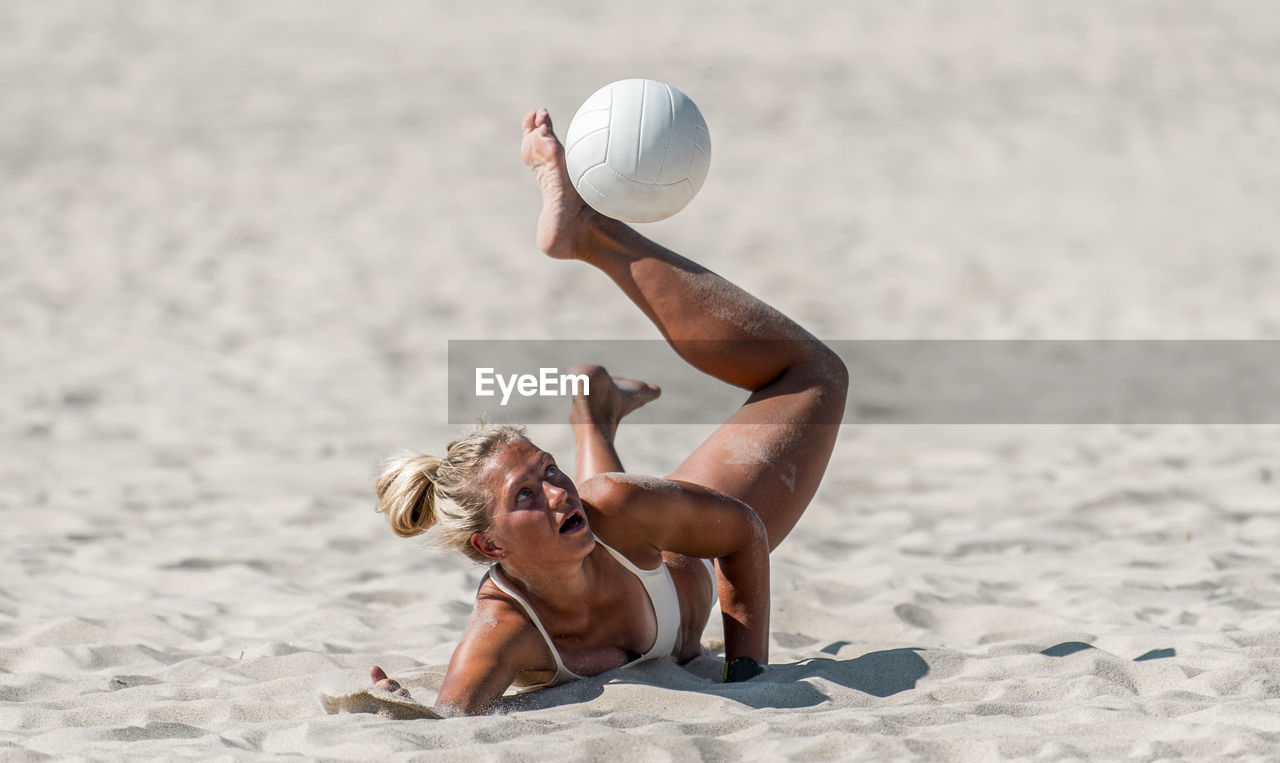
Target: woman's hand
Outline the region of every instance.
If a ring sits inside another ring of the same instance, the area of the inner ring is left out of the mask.
[[[748,657],[740,657],[726,662],[724,672],[724,682],[728,683],[743,682],[751,679],[765,672],[765,667]]]
[[[402,697],[411,698],[409,691],[401,686],[397,681],[388,677],[386,673],[378,666],[374,665],[371,669],[370,673],[373,684],[373,688],[383,690]]]

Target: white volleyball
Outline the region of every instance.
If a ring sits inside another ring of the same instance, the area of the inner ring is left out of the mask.
[[[605,86],[589,97],[573,117],[565,136],[566,163],[571,181],[587,204],[607,216],[627,222],[653,222],[667,218],[684,208],[701,188],[708,172],[711,152],[709,130],[697,106],[684,93],[667,84],[647,79],[626,79]]]

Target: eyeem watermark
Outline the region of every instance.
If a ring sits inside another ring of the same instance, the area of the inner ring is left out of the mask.
[[[1280,424],[1280,340],[973,340],[831,340],[826,343],[844,362],[850,379],[844,423],[860,424]],[[599,364],[617,376],[644,380],[661,388],[662,396],[636,411],[628,421],[657,424],[720,424],[746,402],[751,392],[718,381],[687,362],[662,340],[449,340],[448,423],[467,424],[482,419],[491,423],[556,424],[568,421],[570,395],[590,393],[586,376],[560,372],[581,363]],[[759,358],[762,363],[784,351],[775,341],[719,343],[709,339],[699,345],[682,341],[683,352],[693,358]],[[787,424],[787,405],[759,406],[758,423]],[[768,420],[769,410],[783,418]]]
[[[584,374],[562,374],[557,367],[540,367],[537,374],[501,374],[491,367],[476,367],[475,372],[475,396],[480,397],[493,397],[501,393],[499,405],[506,407],[513,391],[524,397],[555,397],[571,395],[590,395],[589,378]]]

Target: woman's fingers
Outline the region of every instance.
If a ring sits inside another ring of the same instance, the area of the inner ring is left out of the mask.
[[[384,690],[399,696],[407,697],[411,696],[408,690],[402,687],[396,680],[389,678],[385,672],[380,667],[375,665],[371,669],[370,674],[374,688]]]

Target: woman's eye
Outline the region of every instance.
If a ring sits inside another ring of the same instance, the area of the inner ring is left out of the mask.
[[[560,473],[558,469],[555,465],[550,465],[547,469],[546,474],[549,476],[554,476]]]
[[[524,488],[519,490],[516,496],[516,501],[518,502],[523,500],[527,498],[532,495],[532,491],[528,488]]]

